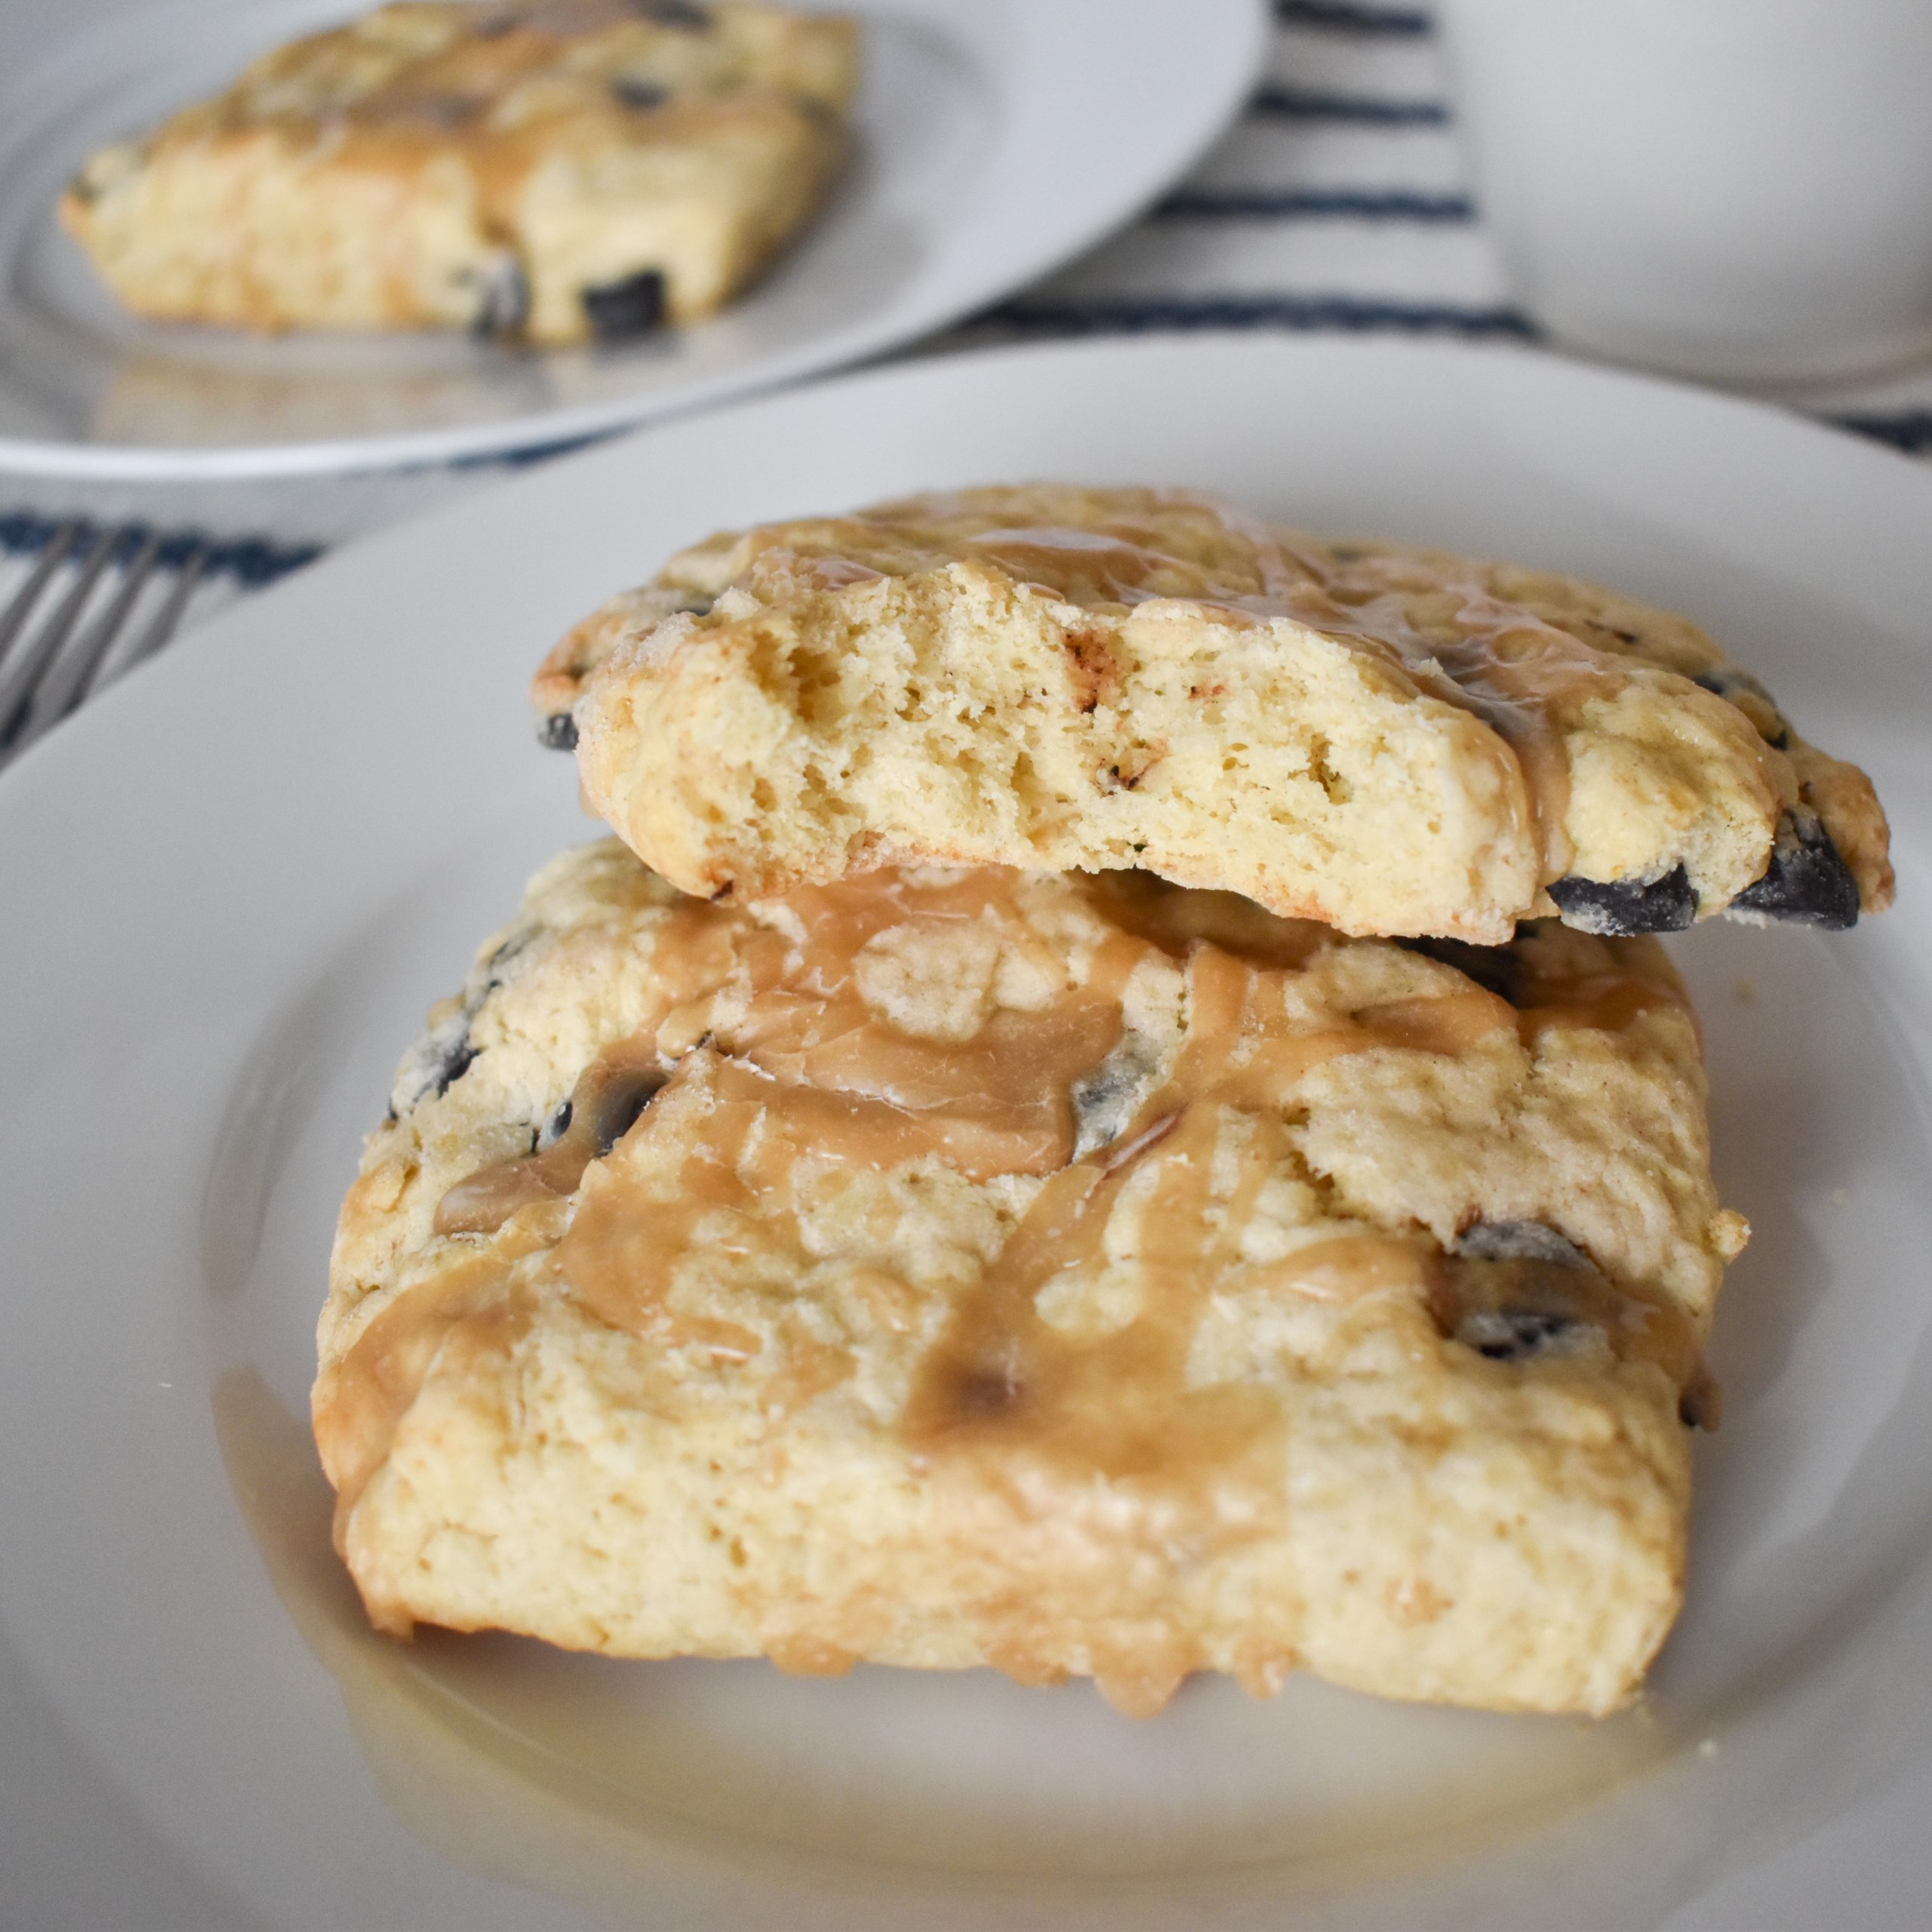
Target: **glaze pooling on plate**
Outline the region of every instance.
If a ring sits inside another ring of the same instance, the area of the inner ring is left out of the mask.
[[[1317,918],[1352,934],[1438,935],[1498,944],[1524,918],[1552,914],[1604,935],[1677,930],[1738,903],[1757,915],[1841,924],[1890,902],[1884,818],[1863,774],[1806,744],[1693,624],[1577,580],[1435,552],[1321,542],[1198,495],[1045,485],[940,494],[709,539],[579,626],[550,654],[533,689],[549,743],[575,743],[588,801],[639,854],[688,891],[761,894],[867,865],[915,859],[1057,867],[1143,866],[1183,884],[1241,891],[1283,915]],[[1729,675],[1738,703],[1709,688]]]
[[[1652,942],[1595,940],[1546,924],[1511,946],[1509,998],[1435,959],[1149,878],[891,868],[736,907],[681,897],[612,840],[554,861],[398,1083],[420,1097],[372,1137],[338,1231],[315,1410],[342,1549],[378,1625],[500,1626],[620,1656],[758,1655],[814,1674],[867,1660],[936,1669],[991,1663],[1027,1683],[1088,1674],[1125,1711],[1156,1710],[1190,1671],[1219,1669],[1271,1693],[1294,1665],[1386,1694],[1526,1709],[1606,1711],[1630,1695],[1678,1604],[1689,1463],[1680,1420],[1711,1413],[1700,1351],[1720,1275],[1746,1233],[1712,1192],[1694,1021]],[[469,1058],[439,1088],[418,1074],[461,1022]]]

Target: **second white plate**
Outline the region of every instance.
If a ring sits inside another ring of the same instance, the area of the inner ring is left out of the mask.
[[[54,217],[60,189],[86,153],[226,83],[256,52],[352,11],[344,0],[11,0],[0,90],[0,464],[63,475],[157,478],[284,474],[431,461],[580,437],[835,367],[916,338],[1029,283],[1128,220],[1189,165],[1238,107],[1261,61],[1267,25],[1262,0],[850,0],[868,30],[854,160],[823,215],[748,296],[709,321],[623,347],[522,352],[447,334],[266,337],[143,321],[119,309]]]

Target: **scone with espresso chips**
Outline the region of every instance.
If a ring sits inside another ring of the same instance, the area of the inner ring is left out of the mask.
[[[645,860],[688,892],[758,896],[880,863],[937,861],[1057,869],[1142,867],[1187,885],[1226,888],[1347,933],[1507,941],[1521,919],[1549,915],[1600,935],[1675,930],[1716,912],[1843,928],[1890,900],[1885,821],[1864,774],[1805,743],[1761,688],[1689,622],[1575,580],[1435,552],[1322,542],[1183,492],[1046,485],[971,490],[724,534],[675,558],[651,585],[612,603],[565,639],[540,672],[534,693],[552,743],[576,745],[587,801]]]
[[[617,340],[711,313],[740,289],[805,220],[820,199],[843,152],[842,122],[857,81],[858,42],[853,21],[739,0],[400,0],[350,24],[278,48],[255,62],[224,94],[183,110],[149,135],[93,155],[62,198],[60,216],[121,302],[143,315],[259,329],[450,327],[543,344]]]
[[[1654,940],[1602,939],[1544,922],[1497,949],[1358,939],[1149,877],[903,866],[721,904],[685,897],[611,840],[554,860],[404,1064],[340,1216],[314,1405],[342,1552],[379,1626],[500,1627],[620,1657],[768,1657],[789,1670],[993,1666],[1029,1683],[1088,1675],[1124,1710],[1154,1711],[1191,1671],[1225,1671],[1266,1693],[1296,1667],[1374,1692],[1513,1709],[1604,1712],[1628,1699],[1677,1612],[1682,1585],[1690,1421],[1710,1413],[1699,1355],[1721,1272],[1746,1233],[1713,1195],[1695,1023]]]

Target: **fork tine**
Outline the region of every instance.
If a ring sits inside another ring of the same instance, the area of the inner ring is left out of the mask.
[[[48,537],[28,577],[0,615],[0,663],[3,663],[9,650],[54,572],[82,534],[84,525],[76,519],[57,526]]]
[[[48,664],[32,694],[27,715],[8,749],[15,753],[33,741],[72,709],[100,662],[126,623],[134,603],[152,573],[162,545],[158,535],[148,535],[122,569],[121,580],[103,611],[84,628],[75,632]]]
[[[175,568],[175,580],[162,606],[144,631],[123,632],[94,666],[82,694],[83,704],[127,671],[160,650],[168,641],[179,623],[189,600],[210,561],[210,549],[205,543],[198,543],[190,549]]]
[[[101,531],[96,536],[78,568],[73,581],[50,617],[13,651],[0,668],[0,737],[11,731],[28,697],[47,666],[72,629],[112,552],[116,538],[111,531]]]

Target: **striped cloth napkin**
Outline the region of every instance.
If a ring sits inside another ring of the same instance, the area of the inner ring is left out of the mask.
[[[1434,23],[1426,8],[1361,0],[1275,0],[1275,33],[1266,73],[1242,115],[1189,179],[1135,224],[1043,281],[907,354],[1097,333],[1223,328],[1421,334],[1534,342],[1534,325],[1509,302],[1496,251],[1469,190]],[[497,460],[382,474],[223,485],[87,485],[0,475],[0,608],[58,518],[162,528],[164,565],[201,543],[205,554],[181,627],[297,568],[335,543],[446,502],[549,453],[531,451]],[[1911,452],[1932,456],[1932,371],[1887,383],[1801,396],[1798,405]],[[143,596],[165,597],[165,568]],[[112,595],[111,569],[96,594]]]

